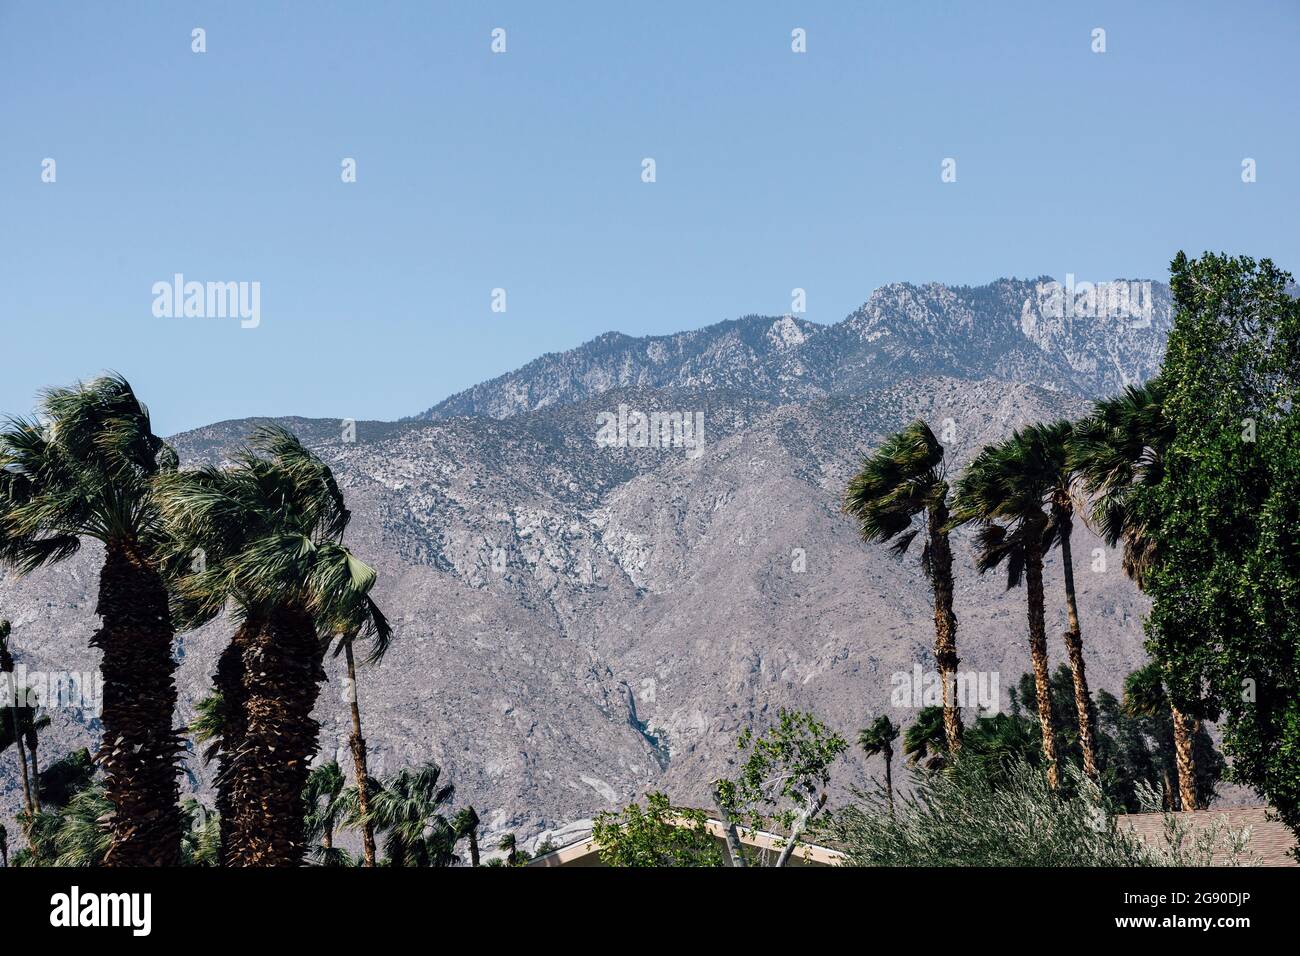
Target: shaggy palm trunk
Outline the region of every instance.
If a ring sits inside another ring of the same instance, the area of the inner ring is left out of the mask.
[[[471,828],[467,834],[469,843],[471,859],[471,865],[477,868],[480,864],[480,853],[477,834],[477,828]]]
[[[1085,774],[1094,781],[1099,779],[1095,745],[1095,716],[1086,676],[1074,578],[1071,546],[1072,518],[1067,507],[1059,503],[1053,507],[1060,530],[1060,544],[1069,627],[1064,637],[1073,680],[1073,686],[1079,729],[1079,739]]]
[[[1044,596],[1042,574],[1042,555],[1039,536],[1036,531],[1029,534],[1030,542],[1026,545],[1025,568],[1027,596],[1029,638],[1042,740],[1042,746],[1048,784],[1053,788],[1058,787],[1058,772],[1056,748],[1052,722],[1051,694],[1045,633]]]
[[[8,851],[7,836],[4,832],[3,827],[0,827],[0,867],[9,868]]]
[[[216,795],[215,799],[220,837],[219,862],[221,866],[230,865],[229,855],[234,839],[234,827],[237,816],[233,790],[238,765],[246,745],[247,725],[244,679],[245,670],[244,655],[261,626],[254,617],[247,617],[221,655],[213,678],[214,688],[220,698],[220,722],[219,768],[216,777]]]
[[[322,651],[311,616],[302,608],[291,604],[275,608],[250,641],[244,657],[244,696],[247,721],[245,744],[232,776],[231,793],[235,816],[228,865],[266,867],[302,865],[305,849],[303,791],[310,772],[309,762],[317,747],[318,724],[311,717],[324,675]]]
[[[948,534],[944,529],[949,517],[947,506],[941,499],[929,507],[928,522],[930,577],[934,595],[935,642],[934,652],[943,687],[943,708],[945,735],[949,754],[955,756],[960,750],[962,733],[961,716],[955,700],[955,678],[959,662],[956,647],[957,620],[953,608],[952,556]]]
[[[358,801],[362,826],[364,866],[370,867],[376,866],[376,852],[373,823],[369,815],[368,775],[366,746],[361,727],[352,641],[348,640],[344,644],[348,681],[348,693],[352,724],[350,743],[358,789]],[[477,867],[477,847],[472,833],[471,845]]]
[[[176,697],[168,594],[161,577],[134,542],[112,541],[107,544],[96,611],[103,623],[90,644],[102,650],[103,704],[102,711],[103,739],[96,759],[104,771],[104,790],[114,808],[108,820],[112,840],[104,858],[104,866],[179,866],[182,828],[176,767],[182,740],[173,725]]]
[[[1194,719],[1184,714],[1175,706],[1171,705],[1173,732],[1181,808],[1185,811],[1198,809],[1198,803],[1196,789],[1194,743],[1196,728]]]

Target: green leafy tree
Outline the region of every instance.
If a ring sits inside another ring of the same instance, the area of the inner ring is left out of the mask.
[[[900,728],[891,721],[887,715],[880,715],[869,726],[859,732],[858,742],[864,753],[868,758],[878,755],[883,757],[885,772],[886,789],[890,806],[893,806],[892,768],[893,746],[900,736]],[[951,738],[948,738],[949,747],[952,743]]]
[[[773,865],[784,867],[811,823],[826,806],[831,765],[848,747],[848,742],[809,713],[782,709],[778,713],[777,723],[760,735],[748,727],[738,737],[737,750],[748,755],[735,779],[724,779],[714,782],[715,796],[728,831],[728,847],[732,865],[746,865],[733,827],[743,822],[755,830],[779,827],[787,832],[784,844]]]
[[[952,555],[949,540],[948,484],[945,479],[944,448],[924,421],[918,420],[888,437],[875,453],[864,460],[858,473],[849,481],[843,509],[857,520],[862,539],[868,542],[892,542],[891,550],[901,558],[918,536],[924,534],[921,561],[922,570],[930,584],[934,601],[934,655],[942,683],[945,732],[948,750],[955,753],[960,746],[962,728],[959,708],[955,699],[955,676],[959,662],[956,647],[957,619],[953,609]]]
[[[156,477],[176,467],[176,454],[152,432],[148,412],[124,378],[112,374],[84,384],[45,391],[37,419],[12,419],[0,432],[0,561],[23,574],[71,556],[86,538],[101,542],[105,550],[96,609],[102,624],[89,643],[102,652],[103,697],[101,762],[110,813],[111,843],[105,865],[175,865],[179,862],[181,829],[177,764],[180,742],[172,727],[176,698],[168,592],[159,568],[160,520],[153,490]]]
[[[601,861],[610,866],[633,867],[717,867],[723,865],[722,851],[709,829],[706,814],[696,809],[673,807],[667,795],[660,792],[648,792],[644,808],[634,802],[619,812],[601,812],[594,821],[593,834]]]
[[[1269,261],[1209,254],[1193,260],[1180,253],[1170,266],[1175,318],[1159,380],[1166,393],[1161,407],[1172,433],[1160,482],[1135,490],[1132,511],[1160,544],[1146,584],[1154,606],[1147,623],[1148,651],[1160,666],[1163,686],[1176,708],[1197,719],[1223,718],[1223,740],[1234,778],[1261,793],[1292,829],[1300,834],[1300,534],[1300,304],[1287,291],[1292,278]]]

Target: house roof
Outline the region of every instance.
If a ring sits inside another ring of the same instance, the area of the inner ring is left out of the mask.
[[[1217,824],[1237,832],[1248,827],[1250,831],[1245,858],[1236,861],[1248,865],[1271,866],[1300,866],[1300,862],[1291,852],[1297,845],[1295,834],[1287,827],[1266,807],[1244,807],[1238,808],[1173,813],[1173,817],[1193,834]],[[1165,813],[1141,813],[1121,815],[1120,821],[1128,825],[1147,843],[1154,846],[1164,846]],[[1225,863],[1233,862],[1225,850],[1216,852],[1214,863]]]
[[[597,844],[592,836],[557,849],[531,860],[527,865],[542,867],[567,866],[600,866]],[[842,862],[843,854],[830,848],[800,841],[792,855],[791,864],[818,866],[835,866]],[[746,846],[765,851],[779,852],[784,843],[784,838],[775,833],[738,826],[737,831],[741,842]],[[725,841],[726,827],[721,821],[709,817],[705,825],[716,840]]]

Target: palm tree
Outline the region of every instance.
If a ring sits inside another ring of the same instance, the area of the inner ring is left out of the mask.
[[[9,868],[8,845],[8,833],[6,827],[0,823],[0,867]]]
[[[1170,705],[1164,689],[1158,664],[1151,662],[1127,675],[1124,684],[1123,710],[1128,716],[1137,717],[1156,718],[1168,710]],[[1173,809],[1174,794],[1168,775],[1167,763],[1160,761],[1163,765],[1164,785],[1163,789],[1166,808]],[[1195,803],[1183,803],[1183,809],[1195,809]]]
[[[860,731],[858,739],[859,744],[868,758],[879,754],[883,756],[885,768],[885,777],[890,811],[892,816],[894,808],[891,767],[894,742],[898,740],[900,733],[899,727],[892,722],[887,715],[882,715],[874,720],[867,728]]]
[[[100,822],[114,811],[104,786],[93,784],[78,791],[65,806],[57,810],[58,822],[53,835],[53,849],[56,855],[52,865],[74,867],[95,867],[107,865],[107,856],[112,851],[114,835]]]
[[[1043,499],[1049,515],[1044,551],[1056,544],[1060,549],[1068,622],[1068,627],[1063,636],[1073,680],[1073,686],[1084,772],[1093,780],[1100,780],[1096,754],[1096,715],[1086,676],[1073,567],[1071,540],[1074,512],[1074,495],[1077,473],[1071,462],[1070,452],[1074,426],[1070,421],[1060,420],[1053,423],[1029,426],[1022,433],[1022,452],[1020,456],[1027,470],[1025,477],[1038,481],[1043,489]]]
[[[123,377],[109,375],[84,384],[45,391],[41,401],[42,420],[13,418],[0,433],[0,561],[23,574],[73,555],[87,537],[102,542],[104,553],[96,611],[103,623],[89,643],[102,651],[103,733],[98,759],[104,771],[104,789],[112,808],[106,866],[174,865],[179,862],[181,828],[177,766],[180,743],[172,725],[176,696],[167,590],[158,568],[159,518],[152,490],[155,477],[176,467],[176,454],[151,431],[148,412]]]
[[[459,811],[453,820],[453,828],[458,838],[467,838],[469,843],[471,862],[471,866],[476,867],[480,866],[480,852],[478,842],[478,829],[480,825],[480,820],[474,808],[470,806]]]
[[[1140,489],[1158,484],[1163,478],[1166,452],[1173,438],[1173,427],[1163,414],[1165,390],[1159,377],[1139,387],[1129,386],[1121,395],[1095,403],[1092,415],[1076,424],[1070,450],[1071,460],[1094,504],[1088,518],[1110,547],[1123,546],[1123,570],[1143,591],[1158,555],[1157,541],[1134,512],[1133,501]],[[1200,731],[1200,720],[1194,716],[1195,702],[1179,703],[1167,695],[1172,718],[1180,799],[1185,809],[1198,807],[1194,742]]]
[[[927,705],[917,713],[916,719],[907,729],[903,738],[904,743],[903,752],[912,766],[919,765],[929,770],[939,770],[947,765],[946,736],[942,708]]]
[[[366,663],[376,663],[381,660],[389,645],[391,630],[379,609],[371,602],[351,608],[351,619],[339,622],[343,631],[335,655],[342,651],[345,656],[346,672],[346,691],[352,724],[352,733],[349,740],[356,779],[360,781],[369,779],[366,744],[362,729],[357,689],[356,668],[353,646],[358,635],[370,622],[370,632],[374,637],[372,650]],[[368,788],[357,788],[363,843],[363,860],[366,867],[376,867],[376,850],[373,825],[370,818]]]
[[[447,866],[451,862],[456,833],[442,812],[454,797],[454,785],[440,783],[441,768],[435,763],[429,762],[417,768],[401,770],[387,782],[373,787],[370,802],[369,817],[376,830],[387,833],[384,844],[390,866],[399,867]],[[353,824],[360,824],[359,813],[348,820]]]
[[[212,619],[230,602],[239,625],[233,644],[222,657],[214,681],[222,707],[219,779],[227,790],[217,808],[231,817],[225,826],[227,864],[244,866],[300,866],[306,847],[302,798],[319,729],[311,714],[325,676],[323,660],[338,621],[349,621],[363,634],[383,644],[390,636],[388,625],[369,595],[378,575],[341,544],[350,516],[330,469],[284,428],[267,425],[257,430],[231,469],[206,468],[167,475],[159,483],[159,498],[169,537],[169,566],[176,568],[179,616],[189,625]],[[185,569],[196,552],[203,560]]]
[[[865,459],[858,473],[849,481],[843,509],[857,520],[862,538],[868,542],[892,542],[892,552],[901,557],[920,533],[926,532],[920,562],[933,592],[935,632],[934,655],[943,685],[944,724],[948,751],[954,754],[961,748],[961,717],[955,698],[955,674],[959,663],[956,648],[957,619],[953,610],[952,557],[949,540],[948,484],[945,479],[944,449],[926,423],[919,419],[888,438],[873,455]],[[917,516],[924,515],[924,522],[916,523]]]
[[[307,811],[306,828],[306,838],[312,842],[320,839],[324,857],[328,858],[334,847],[334,833],[344,813],[344,803],[341,798],[345,785],[345,779],[337,762],[329,761],[320,765],[311,771],[303,796]]]
[[[519,861],[519,853],[516,837],[514,833],[507,833],[500,840],[497,846],[498,850],[506,854],[506,865],[512,867],[517,865]]]
[[[191,797],[184,800],[182,804],[182,815],[186,823],[186,827],[182,842],[182,858],[185,865],[207,867],[215,867],[220,865],[220,828],[218,814],[210,810],[196,799]]]
[[[1055,789],[1059,782],[1055,739],[1052,726],[1050,679],[1046,647],[1042,571],[1044,547],[1049,540],[1048,516],[1043,509],[1044,486],[1041,469],[1031,466],[1032,443],[1019,431],[1010,440],[984,448],[969,464],[957,482],[953,503],[953,525],[974,521],[982,524],[977,537],[976,568],[981,574],[1006,562],[1008,589],[1026,582],[1028,630],[1045,767],[1049,785]]]

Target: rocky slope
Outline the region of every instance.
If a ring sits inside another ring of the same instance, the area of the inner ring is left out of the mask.
[[[931,608],[917,564],[862,545],[838,507],[843,485],[860,458],[891,430],[920,415],[943,431],[954,469],[980,447],[1025,422],[1080,414],[1088,397],[1143,378],[1157,367],[1168,322],[1166,291],[1156,286],[1156,318],[1147,326],[1045,316],[1043,283],[1006,280],[977,290],[889,285],[838,325],[823,327],[791,318],[745,319],[675,336],[637,339],[611,334],[453,397],[416,419],[395,423],[359,422],[351,442],[338,421],[286,420],[334,468],[355,516],[349,544],[382,570],[378,598],[399,632],[387,660],[362,674],[359,699],[378,772],[436,758],[491,830],[533,837],[660,787],[684,802],[705,802],[708,782],[725,770],[740,726],[765,720],[780,706],[811,708],[848,735],[888,707],[892,673],[930,666]],[[0,612],[12,619],[17,655],[34,671],[90,668],[98,554],[89,547],[73,560],[24,580],[0,582]],[[1081,609],[1093,683],[1113,690],[1141,656],[1142,600],[1110,555],[1086,531],[1075,535]],[[964,669],[999,673],[1002,696],[1028,666],[1022,593],[974,572],[966,539],[956,544],[958,641]],[[596,440],[602,415],[620,409],[704,415],[706,441],[697,455],[678,447],[607,447]],[[220,622],[178,638],[183,721],[205,689],[229,625]],[[175,437],[185,462],[222,461],[256,423],[224,422]],[[347,720],[334,666],[318,707],[322,753],[346,761]],[[76,711],[56,710],[44,755],[93,742],[98,722]],[[1063,661],[1060,568],[1053,559],[1047,570],[1053,664]],[[0,758],[0,800],[14,808],[18,785],[11,755]],[[188,788],[206,791],[211,774],[193,754],[186,763]],[[863,762],[851,755],[840,776],[842,786],[863,780]]]

